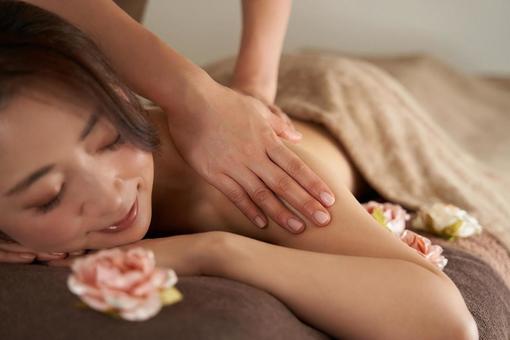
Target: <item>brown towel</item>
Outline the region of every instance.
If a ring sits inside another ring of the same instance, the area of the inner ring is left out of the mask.
[[[217,277],[180,277],[177,286],[185,298],[177,304],[165,307],[153,318],[140,323],[117,320],[90,309],[77,308],[78,298],[71,293],[66,286],[66,280],[70,270],[65,268],[36,265],[0,264],[0,332],[2,339],[10,340],[38,338],[43,339],[121,339],[125,340],[145,338],[150,339],[269,339],[277,338],[306,339],[327,339],[326,334],[303,323],[281,302],[266,292],[242,283]],[[485,262],[461,250],[446,246],[443,253],[449,261],[444,271],[457,286],[477,323],[481,340],[509,339],[510,333],[510,293],[499,275]]]
[[[483,80],[464,75],[429,57],[393,58],[371,58],[372,62],[325,53],[303,53],[282,56],[276,102],[286,112],[294,117],[323,124],[343,145],[366,180],[385,200],[398,203],[411,211],[432,202],[450,203],[468,211],[480,221],[485,231],[481,235],[453,242],[451,246],[463,249],[484,259],[499,273],[510,288],[510,188],[509,155],[502,154],[510,149],[510,92],[502,87],[493,85]],[[228,85],[235,59],[231,58],[204,67],[216,80]],[[398,81],[381,67],[386,68],[398,77]],[[442,241],[431,237],[434,244]]]
[[[486,262],[462,250],[444,246],[443,255],[448,259],[448,263],[443,271],[452,279],[452,281],[456,284],[464,299],[469,310],[473,316],[478,326],[479,336],[481,340],[487,340],[510,339],[510,289],[507,288],[500,275],[495,272]]]

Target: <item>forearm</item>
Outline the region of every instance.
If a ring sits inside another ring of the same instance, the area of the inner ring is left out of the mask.
[[[438,276],[419,266],[403,260],[337,255],[311,252],[277,246],[232,234],[221,251],[213,251],[210,260],[214,262],[204,269],[205,274],[219,276],[243,282],[268,291],[288,306],[298,317],[336,337],[358,339],[423,339],[458,338],[462,331],[464,317],[468,312],[460,294]]]
[[[115,70],[132,89],[139,94],[154,101],[168,112],[183,112],[194,99],[189,98],[197,95],[201,85],[214,82],[201,68],[194,64],[162,41],[158,37],[131,18],[110,0],[98,0],[94,1],[80,0],[29,0],[27,1],[61,16],[78,27],[92,38],[109,60]]]
[[[291,8],[291,0],[245,0],[242,2],[243,18],[243,28],[241,42],[234,74],[233,84],[240,83],[244,85],[248,83],[254,87],[276,86],[278,73],[279,62]]]

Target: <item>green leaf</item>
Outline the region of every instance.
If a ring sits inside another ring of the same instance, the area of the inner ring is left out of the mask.
[[[375,207],[371,214],[378,223],[384,227],[389,231],[392,232],[391,230],[386,223],[386,219],[383,212],[381,208],[377,207]]]
[[[371,215],[374,217],[377,222],[384,226],[386,225],[385,220],[385,218],[383,212],[379,207],[375,207],[373,210]]]
[[[458,231],[462,226],[464,222],[461,219],[457,219],[456,221],[443,229],[442,232],[443,235],[450,237],[450,239],[454,238],[458,236]]]
[[[166,305],[173,304],[177,302],[182,300],[183,298],[182,294],[174,287],[170,287],[160,292],[160,296],[162,304],[162,305]]]

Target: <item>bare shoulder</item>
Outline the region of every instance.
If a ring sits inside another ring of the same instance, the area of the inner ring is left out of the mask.
[[[311,122],[306,122],[291,118],[295,126],[303,135],[303,139],[299,144],[294,144],[285,141],[285,144],[307,163],[310,167],[314,167],[321,172],[323,178],[327,183],[334,182],[339,182],[346,186],[357,198],[368,190],[368,185],[353,162],[343,145],[330,134],[325,127],[319,124]]]

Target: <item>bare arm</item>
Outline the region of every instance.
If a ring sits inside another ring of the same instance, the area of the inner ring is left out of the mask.
[[[336,337],[352,339],[477,339],[476,325],[456,288],[440,277],[418,265],[403,260],[326,254],[294,249],[273,245],[230,233],[223,233],[224,242],[216,242],[215,250],[209,251],[202,273],[241,281],[267,291],[279,299],[303,320]]]
[[[190,92],[196,92],[205,84],[214,82],[203,70],[163,42],[154,34],[135,21],[111,0],[97,0],[93,1],[73,0],[26,0],[28,2],[55,13],[71,22],[89,35],[111,62],[117,72],[132,89],[139,94],[157,103],[166,110],[180,112],[190,104],[185,101],[190,96]]]
[[[276,92],[279,63],[283,44],[291,9],[291,0],[243,0],[242,4],[243,18],[243,27],[241,43],[232,82],[233,87],[239,87],[248,92],[252,92],[272,103]]]
[[[288,201],[303,213],[307,213],[302,207],[307,201],[327,214],[325,207],[333,205],[334,199],[327,185],[311,171],[284,145],[279,137],[289,138],[288,127],[280,116],[273,115],[267,107],[254,98],[239,93],[217,83],[203,70],[182,56],[141,25],[132,19],[110,0],[28,0],[28,2],[60,15],[89,34],[107,57],[117,72],[133,90],[157,103],[167,113],[168,127],[173,141],[182,157],[195,171],[232,201],[255,226],[264,227],[268,216],[277,221],[279,225],[291,232],[296,232],[296,225],[304,226],[297,216],[280,202],[279,197]],[[284,182],[290,183],[283,192],[278,190],[278,183]],[[328,222],[311,222],[317,225],[326,225]]]

